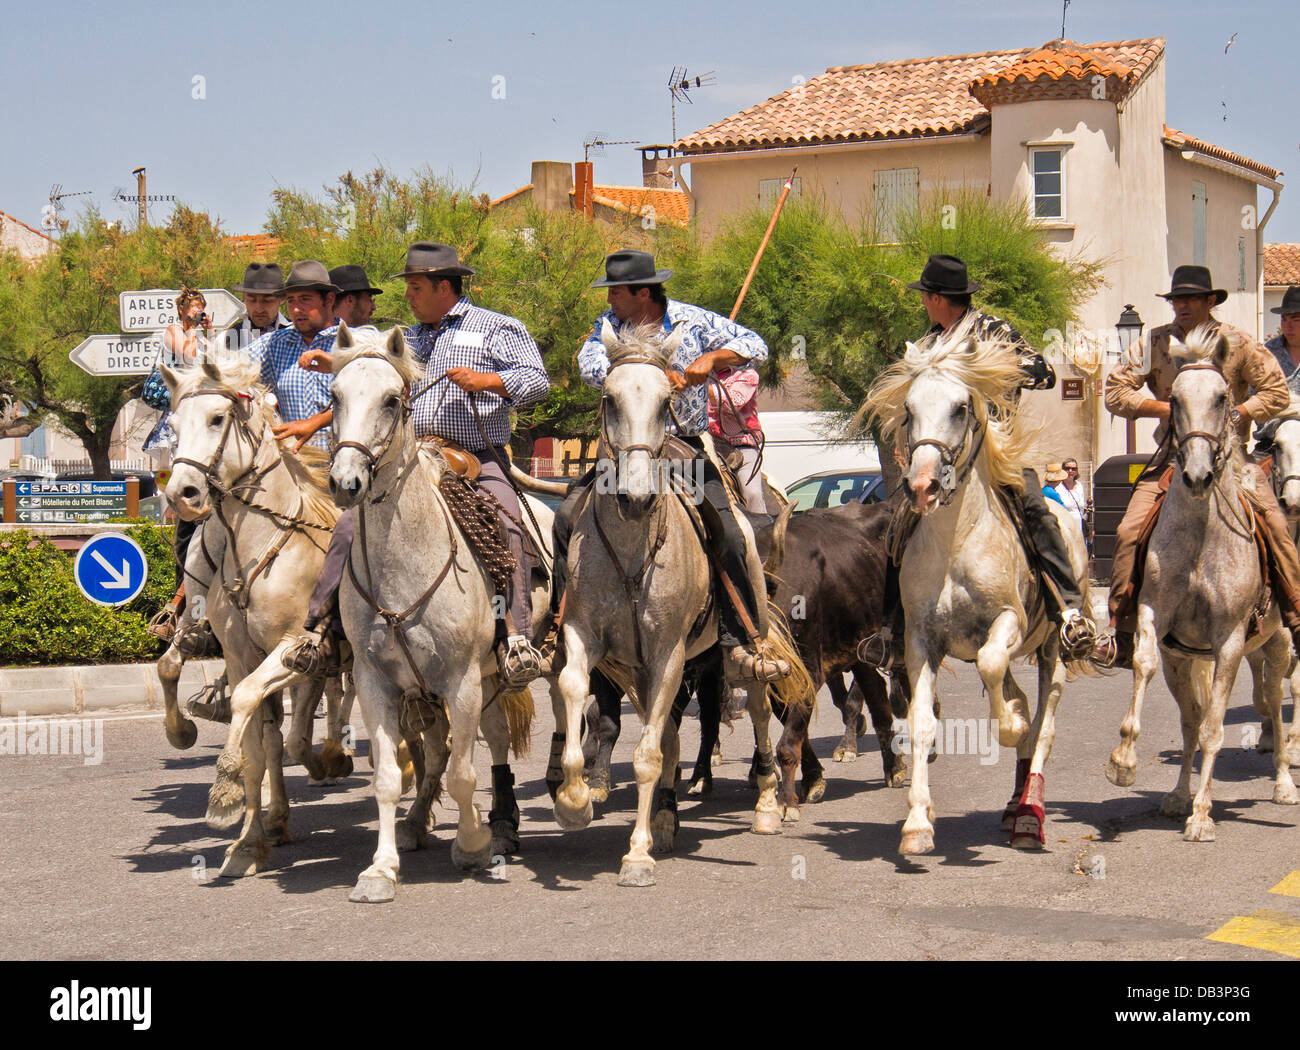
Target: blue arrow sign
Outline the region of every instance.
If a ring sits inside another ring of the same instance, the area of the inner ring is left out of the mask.
[[[74,578],[83,595],[91,601],[104,606],[117,606],[129,602],[140,594],[147,580],[148,566],[144,553],[138,544],[128,536],[116,533],[100,533],[83,545],[77,554],[74,565]]]

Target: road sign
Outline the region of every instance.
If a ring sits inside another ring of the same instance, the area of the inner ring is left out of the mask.
[[[180,290],[175,289],[154,289],[137,291],[127,291],[119,293],[119,310],[122,332],[146,332],[160,330],[178,321],[174,301]],[[243,303],[226,289],[202,289],[206,302],[206,312],[211,319],[213,330],[224,329],[244,313]]]
[[[162,342],[157,334],[129,336],[111,335],[97,335],[89,337],[69,353],[69,360],[92,376],[122,376],[145,375],[151,370],[162,349]],[[164,364],[175,365],[172,354],[166,353],[161,356]]]
[[[85,597],[94,603],[105,606],[118,606],[133,600],[142,590],[147,579],[148,565],[144,553],[137,543],[128,536],[116,533],[100,533],[80,548],[74,563],[74,576],[78,586]]]

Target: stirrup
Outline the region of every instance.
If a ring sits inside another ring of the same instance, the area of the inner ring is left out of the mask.
[[[889,628],[883,628],[859,641],[857,648],[857,656],[859,661],[884,673],[891,673],[896,666],[901,666],[905,658],[902,635],[895,636]]]
[[[763,655],[751,652],[743,646],[736,646],[727,653],[728,664],[734,672],[735,680],[767,683],[786,678],[791,674],[792,668],[788,661],[772,655]]]
[[[313,630],[305,632],[282,657],[282,663],[286,668],[310,677],[329,677],[339,674],[341,670],[341,661],[337,645],[325,624]]]
[[[1134,636],[1126,632],[1113,631],[1101,637],[1093,647],[1088,656],[1089,661],[1099,668],[1106,670],[1118,668],[1132,668]]]
[[[1096,627],[1092,620],[1078,610],[1074,616],[1068,616],[1068,610],[1060,628],[1060,636],[1063,658],[1070,661],[1080,660],[1087,656],[1097,643],[1098,639]]]
[[[227,673],[223,671],[220,677],[203,690],[203,700],[191,700],[187,705],[187,712],[193,717],[229,724],[232,716],[231,703],[227,693],[228,687]]]
[[[504,646],[498,648],[497,656],[498,666],[501,682],[504,687],[511,690],[517,690],[525,688],[542,675],[542,655],[523,635],[513,635],[508,638]]]
[[[188,659],[220,656],[221,649],[208,620],[202,618],[177,632],[174,639],[174,644],[181,654]]]
[[[164,642],[170,644],[175,634],[180,608],[180,603],[174,599],[166,605],[148,621],[147,630],[150,635],[158,638]]]

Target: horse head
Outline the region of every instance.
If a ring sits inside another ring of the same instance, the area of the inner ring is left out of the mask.
[[[1277,420],[1272,437],[1272,448],[1273,460],[1272,477],[1275,492],[1285,511],[1292,516],[1300,514],[1300,399],[1293,393],[1290,405]]]
[[[634,518],[642,517],[654,505],[663,488],[658,471],[658,459],[667,437],[672,391],[667,372],[672,355],[680,344],[685,332],[675,329],[664,339],[660,325],[637,326],[619,337],[607,322],[603,322],[600,335],[610,360],[600,410],[600,436],[602,456],[597,468],[613,481],[599,485],[597,491],[615,491],[621,515]]]
[[[331,390],[332,422],[332,463],[329,476],[329,488],[336,505],[347,509],[364,500],[379,470],[397,457],[400,446],[396,439],[402,426],[409,422],[411,381],[419,371],[399,327],[383,333],[370,329],[351,330],[340,324],[333,355],[334,383]]]
[[[1189,494],[1196,499],[1205,499],[1233,451],[1236,438],[1230,416],[1233,407],[1227,382],[1222,372],[1229,350],[1226,338],[1203,324],[1192,331],[1185,342],[1171,337],[1169,354],[1182,365],[1171,388],[1169,427],[1179,468],[1179,478]]]
[[[217,361],[206,357],[199,368],[177,371],[164,365],[159,369],[171,396],[172,410],[170,424],[177,438],[171,476],[165,490],[167,498],[183,520],[194,520],[206,516],[215,490],[218,500],[254,469],[260,450],[269,439],[268,423],[272,414],[259,381],[259,367],[245,359]]]

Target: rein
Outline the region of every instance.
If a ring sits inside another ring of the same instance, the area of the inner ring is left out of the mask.
[[[939,450],[941,466],[940,485],[940,506],[946,506],[950,504],[959,486],[965,482],[973,469],[985,436],[985,426],[979,423],[975,416],[973,402],[968,398],[968,422],[960,442],[955,448],[937,439],[926,438],[913,442],[910,437],[910,425],[907,445],[909,466],[917,448],[932,446]],[[965,451],[969,443],[971,447],[970,452],[960,470],[956,468],[957,461]]]

